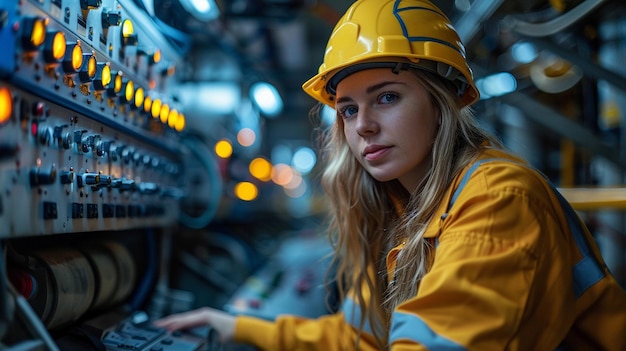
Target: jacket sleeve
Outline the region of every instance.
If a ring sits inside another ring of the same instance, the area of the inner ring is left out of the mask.
[[[482,165],[470,179],[446,217],[440,221],[440,232],[431,269],[423,278],[416,296],[401,305],[393,312],[390,339],[393,351],[422,350],[554,350],[563,339],[575,313],[565,307],[573,305],[571,270],[568,265],[568,240],[561,230],[563,224],[546,185],[529,171],[521,169],[511,171],[510,166],[495,165]]]
[[[295,316],[279,316],[274,322],[246,316],[237,317],[234,340],[239,343],[243,343],[255,346],[260,349],[269,351],[306,350],[334,351],[354,349],[357,336],[357,332],[346,320],[343,311],[320,317],[316,319],[308,319]],[[359,340],[359,350],[370,351],[379,350],[373,338],[369,333],[362,333]]]

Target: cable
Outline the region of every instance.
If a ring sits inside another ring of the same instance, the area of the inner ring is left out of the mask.
[[[30,331],[44,343],[49,351],[60,351],[58,347],[52,339],[43,323],[38,316],[32,309],[28,301],[22,296],[16,292],[12,291],[18,310],[25,318],[26,324]],[[28,350],[31,348],[26,348],[24,350]]]
[[[560,16],[553,19],[547,22],[541,23],[531,23],[515,19],[512,20],[512,29],[516,32],[523,35],[534,37],[543,37],[555,34],[563,30],[574,23],[578,21],[591,12],[591,11],[604,2],[604,0],[588,0],[581,3],[576,7]]]
[[[171,43],[175,45],[180,49],[182,54],[187,53],[190,49],[192,45],[192,38],[185,33],[175,28],[170,26],[158,18],[154,13],[154,11],[150,11],[146,6],[142,0],[135,0],[131,2],[148,15],[150,18],[161,32]]]
[[[147,229],[146,232],[147,249],[146,267],[146,271],[141,282],[136,290],[135,295],[130,299],[129,306],[132,311],[136,311],[143,305],[152,290],[152,285],[156,276],[157,268],[159,264],[159,260],[157,254],[157,246],[155,236],[153,229]]]

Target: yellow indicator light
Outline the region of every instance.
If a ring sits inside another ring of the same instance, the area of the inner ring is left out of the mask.
[[[72,67],[74,71],[78,71],[82,66],[83,62],[83,55],[81,47],[79,43],[78,43],[72,48],[71,57],[71,61]]]
[[[0,124],[4,124],[6,122],[11,118],[12,114],[13,100],[11,91],[5,87],[0,87]]]
[[[177,110],[176,109],[172,109],[169,114],[168,121],[167,120],[169,128],[174,128],[178,120],[179,116],[179,114]]]
[[[184,114],[180,113],[174,127],[176,131],[180,132],[185,129],[186,121]]]
[[[253,145],[256,139],[256,135],[254,131],[252,129],[248,128],[243,128],[238,132],[237,136],[237,140],[239,144],[245,147],[249,147],[249,146]]]
[[[145,96],[143,107],[144,107],[144,111],[145,113],[149,113],[151,112],[152,104],[152,98],[149,96]]]
[[[106,86],[110,84],[111,84],[111,66],[107,64],[102,67],[102,85]]]
[[[240,199],[244,201],[251,201],[257,198],[258,194],[258,188],[253,183],[247,182],[241,182],[235,185],[234,191],[235,195]]]
[[[159,118],[162,105],[162,104],[160,99],[155,99],[152,104],[151,109],[151,116],[154,118]]]
[[[156,49],[152,57],[152,62],[154,63],[158,63],[160,62],[162,57],[160,49]]]
[[[79,74],[79,78],[82,83],[85,83],[93,81],[98,71],[98,66],[96,58],[90,53],[88,54],[83,54],[83,64],[80,70]]]
[[[228,158],[232,155],[233,151],[232,144],[227,140],[224,139],[217,142],[214,149],[217,156],[224,159]]]
[[[167,123],[168,118],[170,113],[170,108],[168,104],[163,104],[162,108],[161,108],[159,116],[160,116],[160,120],[163,124]]]
[[[54,35],[52,45],[52,56],[56,61],[60,60],[64,57],[66,49],[66,43],[65,36],[63,32],[56,32]],[[81,53],[81,61],[82,59],[82,51]]]
[[[136,91],[135,90],[134,105],[136,108],[140,108],[144,102],[145,96],[144,90],[142,87],[138,87]]]
[[[128,19],[127,19],[123,21],[122,26],[121,37],[122,45],[137,45],[138,41],[137,35],[135,33],[134,28],[132,22]]]
[[[133,81],[129,80],[126,84],[124,93],[124,97],[128,103],[129,102],[133,100],[132,99],[134,96],[135,90]]]
[[[278,164],[274,166],[271,177],[274,182],[278,185],[284,186],[290,183],[294,175],[293,169],[289,165],[285,164]]]
[[[89,78],[92,79],[96,76],[97,68],[97,61],[95,57],[94,56],[90,56],[88,60],[88,64],[87,71]]]
[[[47,22],[47,20],[43,18],[35,18],[32,24],[29,42],[32,48],[36,48],[42,45],[44,42],[46,34],[45,30]]]
[[[115,76],[113,90],[115,94],[119,94],[121,92],[123,84],[123,76],[122,72],[118,72]]]
[[[80,46],[80,41],[67,45],[66,48],[70,50],[65,53],[65,58],[63,61],[63,69],[68,73],[75,73],[79,71],[83,65],[84,58],[83,55],[83,50]],[[87,71],[87,67],[85,67],[85,72]]]
[[[110,63],[96,63],[96,71],[95,78],[93,82],[93,86],[95,90],[102,90],[106,89],[112,80],[112,75],[110,67]]]
[[[134,33],[134,27],[132,23],[129,19],[127,19],[123,21],[122,26],[122,36],[126,38],[127,38],[133,35]]]
[[[259,157],[252,160],[249,165],[249,171],[251,175],[260,180],[266,182],[271,180],[272,168],[271,163],[267,160],[263,158]]]

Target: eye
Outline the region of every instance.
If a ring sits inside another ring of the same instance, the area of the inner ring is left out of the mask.
[[[398,95],[394,93],[384,93],[379,96],[378,103],[383,104],[389,104],[397,100],[398,99]]]
[[[339,109],[339,114],[342,119],[353,117],[358,112],[358,108],[356,106],[352,105],[348,105]]]

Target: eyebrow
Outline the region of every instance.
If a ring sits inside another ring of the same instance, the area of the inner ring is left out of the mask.
[[[367,87],[365,91],[368,95],[369,94],[382,88],[386,86],[394,84],[405,85],[405,83],[397,81],[383,81],[383,82]],[[336,103],[339,103],[353,100],[349,97],[342,97],[338,99],[337,99]]]

